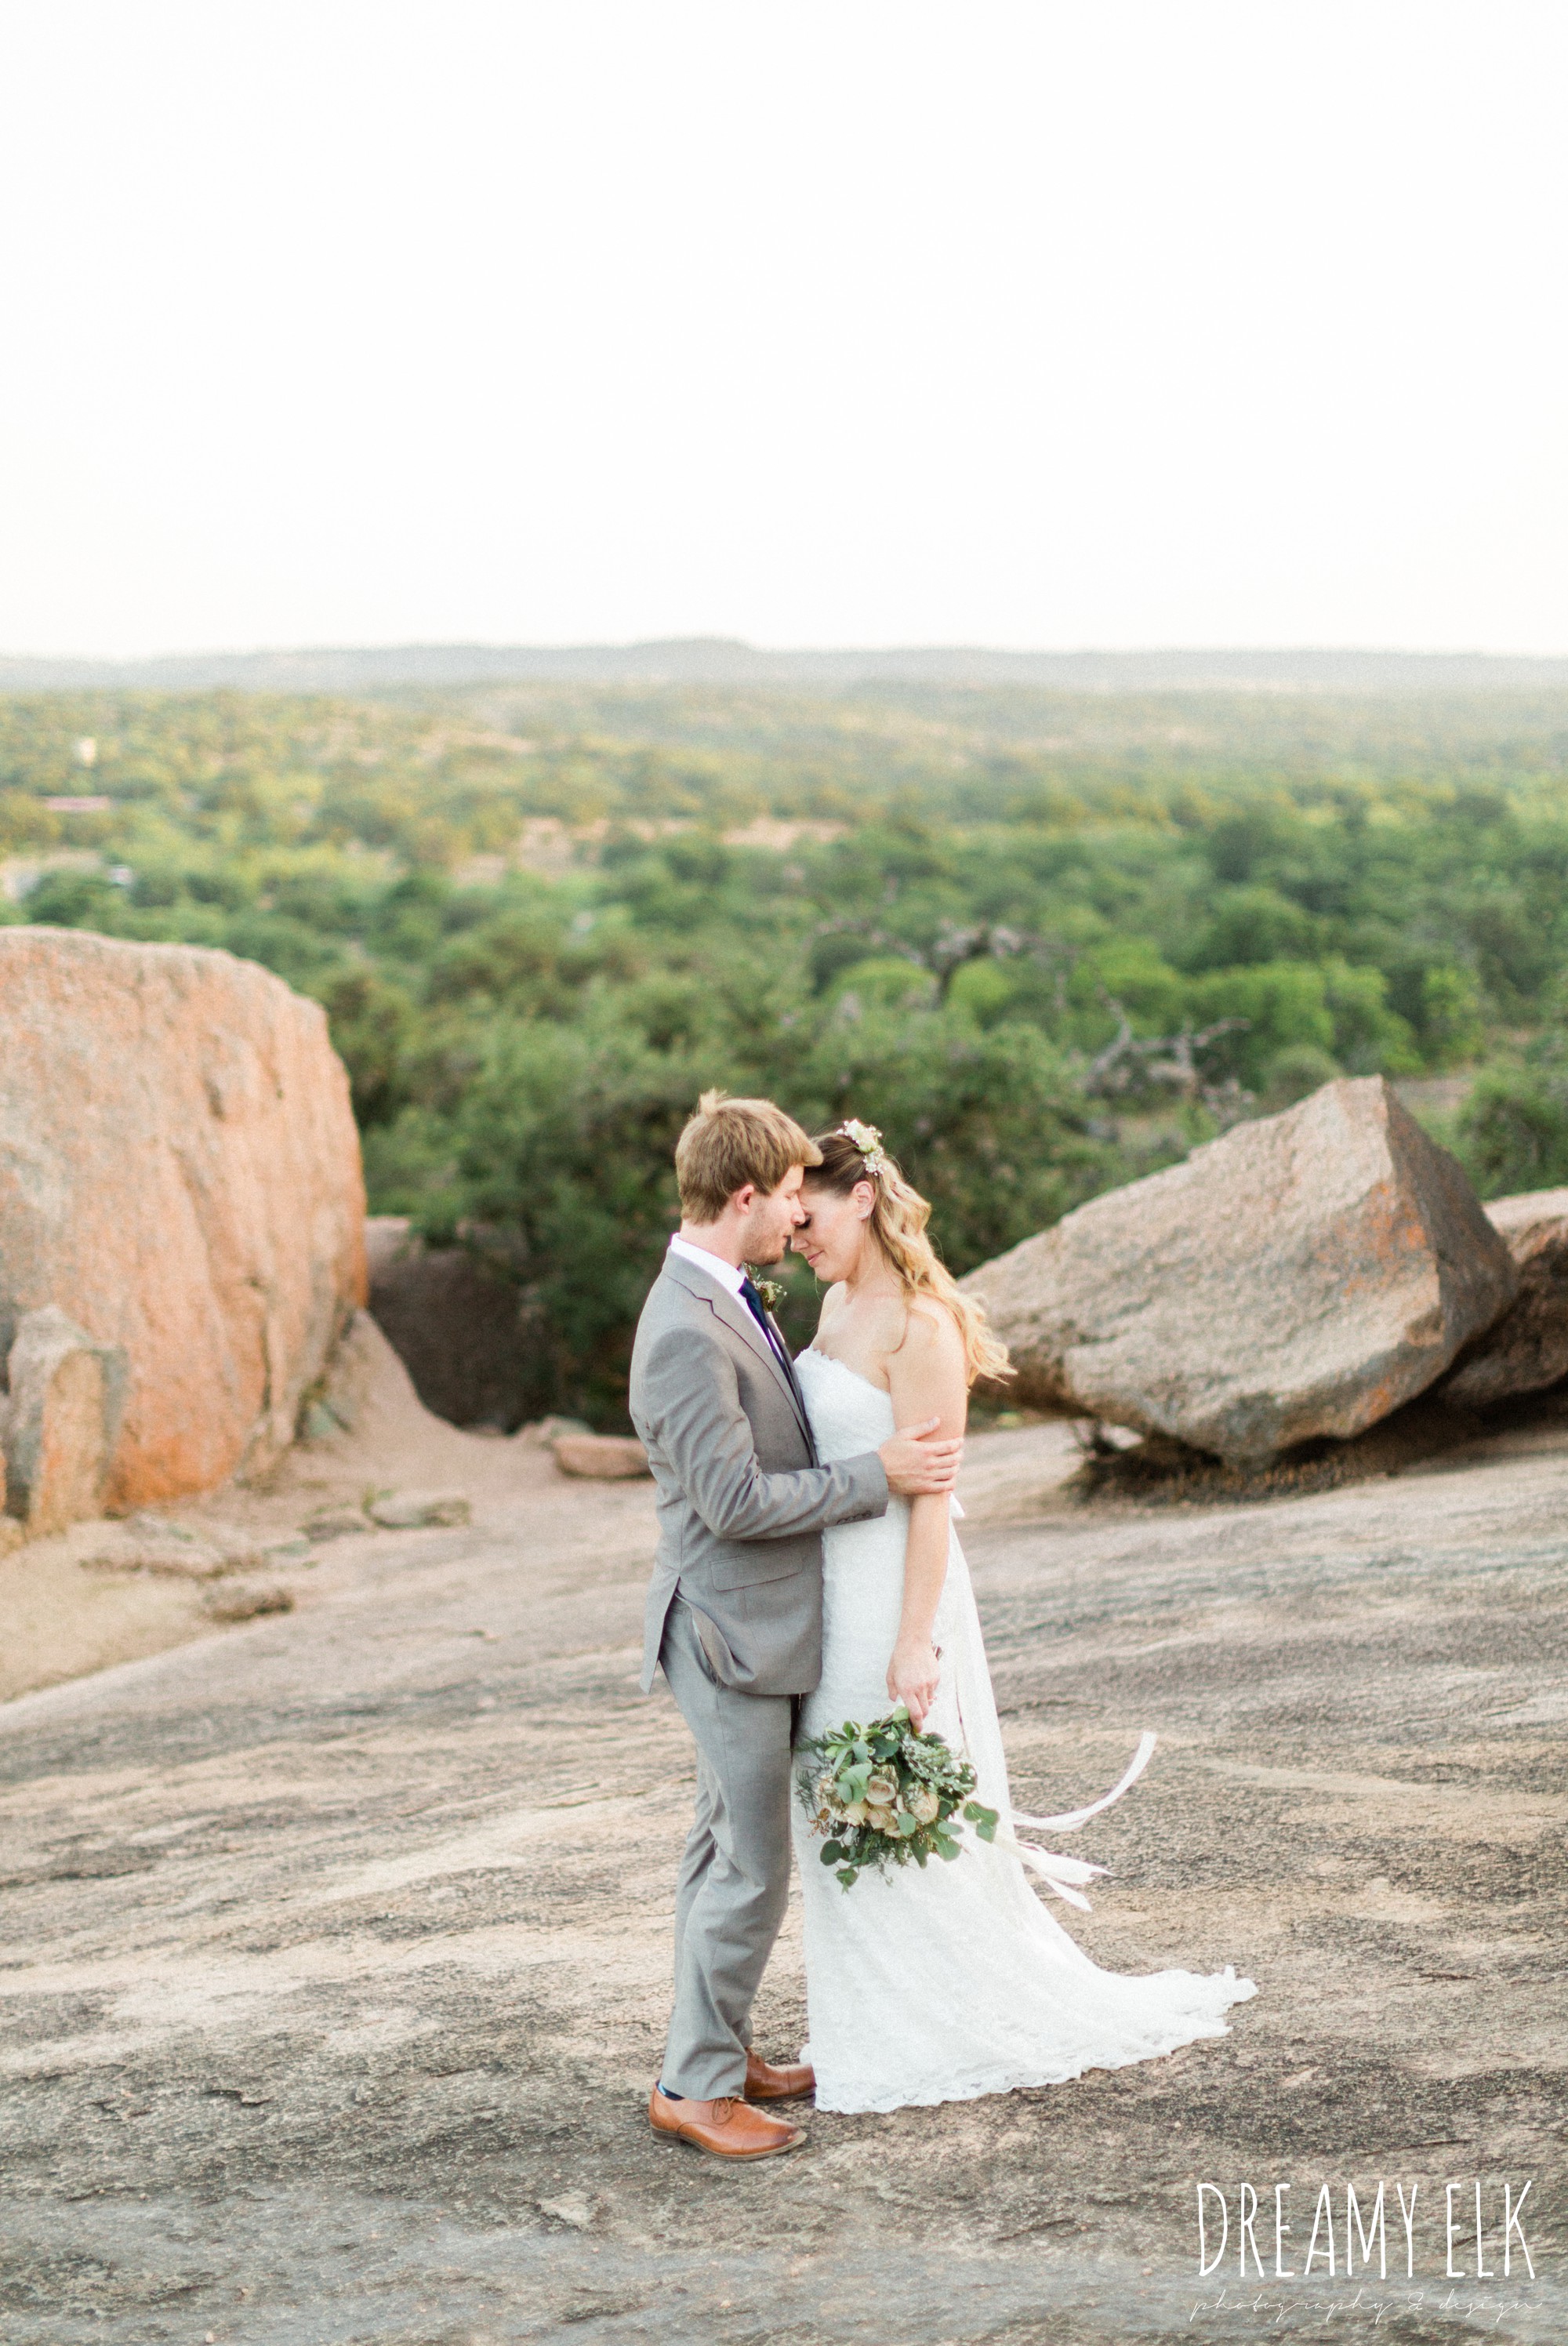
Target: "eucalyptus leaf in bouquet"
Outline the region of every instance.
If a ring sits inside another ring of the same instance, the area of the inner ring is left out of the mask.
[[[798,1779],[799,1795],[817,1835],[823,1838],[820,1861],[837,1869],[837,1879],[848,1890],[867,1866],[884,1872],[889,1863],[925,1865],[932,1854],[950,1862],[962,1852],[957,1820],[969,1821],[981,1840],[993,1841],[1000,1814],[973,1799],[977,1772],[936,1733],[913,1733],[908,1709],[901,1704],[885,1717],[864,1726],[850,1722],[800,1746],[808,1756]]]

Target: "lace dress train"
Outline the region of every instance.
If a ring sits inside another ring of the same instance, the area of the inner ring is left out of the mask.
[[[967,1827],[959,1860],[863,1874],[848,1892],[823,1863],[800,1802],[793,1803],[793,1828],[802,1883],[809,2037],[819,2107],[840,2112],[884,2111],[1066,2081],[1094,2067],[1113,2068],[1160,2056],[1196,2038],[1227,2034],[1225,2011],[1256,1991],[1231,1968],[1207,1976],[1179,1970],[1129,1976],[1099,1969],[1039,1900],[1006,1821],[1012,1815],[1003,1741],[966,1562],[955,1533],[932,1635],[941,1655],[940,1689],[927,1725],[968,1756],[978,1772],[978,1797],[1005,1820],[994,1845],[978,1841]],[[864,1723],[891,1708],[885,1676],[901,1614],[908,1504],[896,1499],[881,1519],[836,1527],[825,1536],[823,1678],[801,1707],[801,1739],[850,1719]],[[809,1349],[796,1362],[820,1454],[825,1462],[878,1447],[895,1429],[890,1395],[830,1357]],[[1054,1860],[1039,1869],[1070,1883],[1092,1869]]]

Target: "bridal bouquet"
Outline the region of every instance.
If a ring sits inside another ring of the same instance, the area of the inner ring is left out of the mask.
[[[1000,1815],[970,1797],[977,1782],[975,1770],[935,1733],[914,1734],[903,1705],[867,1727],[850,1722],[801,1747],[811,1757],[799,1777],[799,1792],[816,1834],[826,1837],[820,1860],[837,1868],[837,1878],[847,1890],[864,1868],[914,1862],[923,1868],[932,1853],[950,1862],[962,1852],[954,1820],[962,1813],[983,1840],[993,1840]]]

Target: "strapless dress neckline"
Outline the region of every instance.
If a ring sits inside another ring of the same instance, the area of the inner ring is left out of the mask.
[[[797,1367],[804,1360],[823,1362],[843,1373],[891,1402],[891,1397],[889,1388],[878,1384],[835,1356],[827,1354],[815,1345],[806,1347],[797,1357]]]

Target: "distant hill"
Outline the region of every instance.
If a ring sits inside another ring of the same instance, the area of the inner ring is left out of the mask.
[[[0,657],[0,691],[138,688],[172,691],[230,688],[258,692],[359,695],[525,682],[596,685],[721,685],[831,694],[872,685],[1021,687],[1074,692],[1222,691],[1402,696],[1568,688],[1568,658],[1331,648],[1100,651],[1007,651],[977,647],[918,647],[873,649],[766,649],[726,638],[692,638],[611,646],[419,645],[179,654],[124,661]]]

